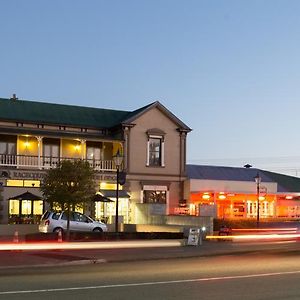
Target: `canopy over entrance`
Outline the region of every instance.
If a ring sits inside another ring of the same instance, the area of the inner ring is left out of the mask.
[[[39,200],[43,200],[43,198],[32,193],[28,191],[24,193],[10,198],[7,200],[32,200],[30,201]]]
[[[107,190],[101,189],[100,192],[101,195],[107,198],[116,198],[116,190]],[[119,190],[118,193],[118,197],[121,198],[130,198],[130,196],[127,191],[123,190]]]
[[[106,203],[111,202],[115,202],[107,197],[103,196],[100,194],[95,194],[93,198],[93,201],[98,202],[102,202]]]

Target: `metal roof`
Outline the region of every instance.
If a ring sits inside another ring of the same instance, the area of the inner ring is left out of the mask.
[[[262,178],[262,182],[277,183],[277,192],[300,192],[300,178],[268,171],[254,168],[229,167],[223,166],[196,165],[187,164],[187,175],[189,179],[216,180],[241,181],[254,181],[254,177],[259,173],[260,177]]]
[[[57,104],[48,103],[23,100],[16,100],[0,98],[0,119],[8,121],[27,122],[31,123],[52,124],[87,127],[90,128],[110,128],[119,124],[130,115],[131,111],[123,111],[107,109],[78,106]]]
[[[87,128],[106,129],[112,128],[122,124],[127,124],[132,122],[144,113],[151,109],[156,107],[164,113],[180,127],[180,129],[189,132],[191,129],[163,106],[160,102],[156,101],[133,111],[126,111],[89,107],[68,105],[22,100],[15,98],[10,99],[0,98],[0,119],[6,121],[29,123],[52,124],[64,126],[71,126]]]

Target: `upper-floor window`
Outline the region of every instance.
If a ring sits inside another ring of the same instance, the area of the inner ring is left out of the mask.
[[[16,138],[11,136],[0,135],[0,154],[12,154],[12,155],[16,154]]]
[[[43,143],[43,155],[46,157],[53,157],[58,158],[60,155],[60,141],[56,139],[52,139],[44,138]]]
[[[86,145],[86,156],[88,160],[101,160],[101,155],[102,143],[96,142],[87,142]]]
[[[163,167],[164,165],[164,145],[165,139],[164,137],[165,133],[159,129],[151,129],[147,131],[148,138],[147,149],[147,161],[146,165],[149,166],[159,166]]]
[[[149,138],[149,166],[161,166],[162,156],[162,142],[161,138]]]

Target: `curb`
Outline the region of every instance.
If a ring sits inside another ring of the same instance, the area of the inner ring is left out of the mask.
[[[57,262],[53,263],[55,262],[41,264],[31,265],[24,265],[4,266],[0,266],[0,270],[13,269],[35,268],[51,267],[70,266],[84,265],[93,264],[98,264],[105,263],[109,262],[105,259],[89,259],[85,260],[77,260],[59,263]]]

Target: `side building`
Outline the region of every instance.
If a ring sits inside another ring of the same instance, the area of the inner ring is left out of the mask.
[[[273,219],[283,220],[300,218],[300,178],[258,169],[254,168],[247,168],[201,165],[187,165],[187,179],[185,183],[185,195],[186,203],[185,207],[181,208],[182,212],[190,215],[203,216],[212,216],[219,219],[254,219],[258,218],[264,220]]]
[[[47,169],[55,167],[59,161],[66,159],[70,160],[81,159],[87,160],[96,171],[95,183],[99,194],[111,200],[104,202],[98,201],[92,202],[85,210],[97,219],[114,224],[116,192],[116,167],[112,158],[119,152],[123,155],[123,162],[121,168],[126,174],[126,182],[123,186],[119,186],[119,216],[122,223],[141,224],[149,224],[153,218],[165,215],[172,214],[183,198],[183,190],[186,171],[186,138],[191,129],[180,120],[158,101],[133,111],[126,111],[57,104],[23,100],[19,100],[15,95],[10,99],[0,99],[0,223],[37,223],[42,213],[47,207],[39,188],[42,179]]]

